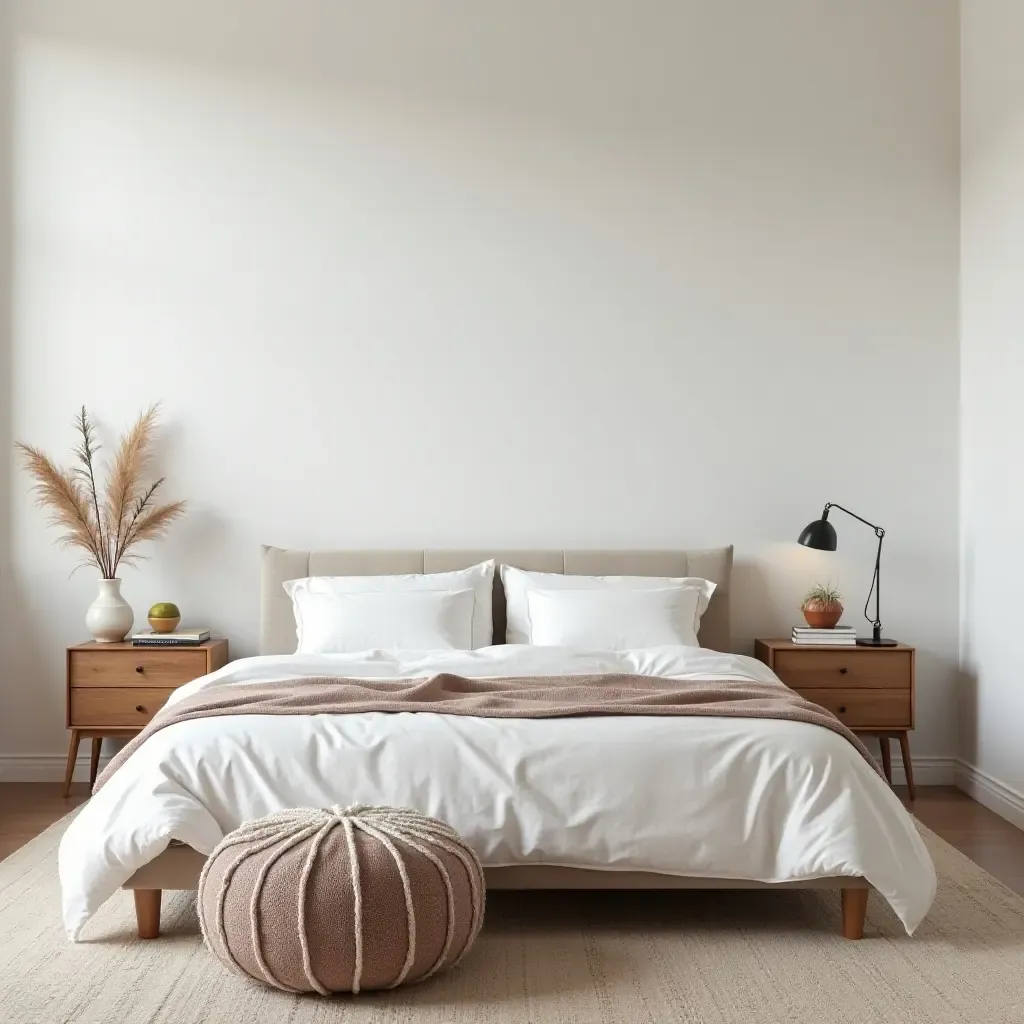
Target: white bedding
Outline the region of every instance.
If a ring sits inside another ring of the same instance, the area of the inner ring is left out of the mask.
[[[89,917],[138,868],[156,857],[174,838],[206,854],[240,822],[287,807],[359,803],[405,805],[447,821],[467,839],[486,866],[542,864],[779,882],[838,875],[864,876],[885,897],[910,933],[928,912],[936,887],[935,869],[911,818],[892,791],[845,739],[821,727],[782,721],[687,717],[604,717],[553,719],[486,719],[419,713],[336,716],[235,716],[181,722],[152,736],[84,807],[62,838],[59,860],[65,926],[76,941]],[[447,670],[471,677],[631,672],[677,678],[779,681],[767,667],[754,659],[685,646],[612,653],[511,645],[464,651],[271,656],[239,660],[174,692],[172,702],[208,685],[323,675],[398,679]]]

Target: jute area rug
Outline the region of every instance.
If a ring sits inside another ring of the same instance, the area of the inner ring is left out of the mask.
[[[936,836],[922,829],[942,877],[937,901],[918,935],[908,939],[883,901],[872,894],[866,939],[850,943],[840,938],[838,894],[785,892],[567,893],[491,894],[483,937],[461,967],[420,985],[356,997],[292,997],[230,975],[203,949],[190,893],[165,894],[164,937],[150,942],[136,940],[131,896],[119,892],[90,923],[85,944],[70,945],[60,925],[56,851],[66,818],[0,864],[0,1020],[14,1024],[142,1024],[147,1021],[174,1024],[312,1024],[316,1022],[542,1024],[642,1024],[648,1022],[807,1024],[1021,1024],[1024,1020],[1024,901]]]

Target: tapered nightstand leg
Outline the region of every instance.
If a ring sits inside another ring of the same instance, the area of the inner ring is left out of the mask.
[[[81,736],[79,730],[73,729],[71,732],[64,784],[63,793],[64,798],[68,797],[78,754]]]
[[[909,793],[911,800],[915,799],[916,794],[909,744],[909,735],[907,731],[902,731],[899,735],[899,739],[902,759]]]
[[[90,767],[90,792],[95,783],[98,771],[98,766],[101,752],[102,742],[102,737],[94,737],[92,741]]]
[[[891,786],[893,781],[892,776],[891,751],[890,744],[890,736],[884,733],[879,736],[879,740],[882,758],[883,771],[887,780]]]

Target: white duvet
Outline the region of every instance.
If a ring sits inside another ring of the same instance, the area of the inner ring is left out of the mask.
[[[76,941],[89,917],[134,871],[162,852],[173,838],[206,854],[239,823],[287,807],[361,803],[409,806],[449,822],[475,849],[485,866],[539,864],[780,882],[838,875],[864,876],[888,901],[910,933],[928,912],[936,887],[935,869],[911,818],[887,785],[844,738],[818,726],[780,721],[692,717],[600,717],[549,719],[484,719],[417,712],[318,716],[233,716],[181,722],[153,735],[84,807],[64,835],[58,854],[65,926]],[[275,656],[241,659],[174,692],[171,703],[209,685],[321,675],[398,679],[448,671],[471,677],[633,672],[666,677],[779,682],[770,669],[754,659],[683,646],[614,653],[511,645],[464,651]]]

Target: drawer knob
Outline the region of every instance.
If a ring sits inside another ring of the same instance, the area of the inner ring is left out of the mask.
[[[838,714],[842,714],[846,713],[847,709],[845,705],[840,705],[838,709]]]
[[[144,713],[146,709],[145,708],[144,706],[140,704],[141,705],[136,705],[135,709],[137,712]]]
[[[140,674],[144,674],[144,667],[143,665],[140,665],[136,666],[135,671]]]
[[[848,671],[846,667],[842,667],[839,669],[839,673],[844,675],[847,674],[847,670]]]

